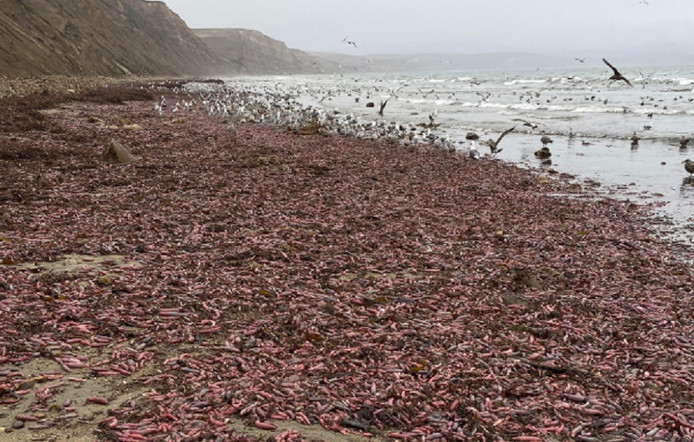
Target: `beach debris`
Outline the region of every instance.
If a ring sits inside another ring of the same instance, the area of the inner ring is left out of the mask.
[[[90,403],[102,405],[108,405],[109,403],[108,399],[98,396],[90,396],[92,397],[87,397],[85,400],[86,403]]]
[[[111,139],[107,145],[105,152],[102,154],[103,158],[109,161],[116,161],[122,163],[127,163],[134,162],[136,159],[120,142],[115,139]]]
[[[629,85],[629,86],[633,86],[628,79],[625,78],[606,58],[602,58],[602,61],[613,70],[613,74],[609,79],[613,81],[623,81]]]
[[[278,425],[276,440],[299,440],[306,424],[338,440],[362,431],[402,440],[680,440],[692,437],[694,391],[690,388],[694,341],[690,251],[654,238],[641,205],[608,199],[565,196],[572,189],[561,176],[537,178],[537,173],[496,161],[475,161],[437,149],[411,149],[350,137],[297,136],[273,127],[239,123],[237,144],[230,147],[227,125],[198,107],[185,116],[191,127],[173,138],[172,127],[151,114],[144,132],[128,132],[128,142],[148,148],[146,165],[125,168],[94,167],[92,134],[96,132],[83,116],[94,112],[94,105],[77,103],[80,112],[52,115],[52,124],[77,131],[28,133],[49,153],[71,154],[59,171],[64,181],[59,194],[25,193],[23,201],[4,201],[1,255],[23,263],[51,259],[76,250],[138,256],[144,266],[105,269],[115,277],[110,285],[96,284],[92,270],[61,277],[5,265],[0,272],[0,405],[35,414],[25,427],[34,430],[60,424],[55,407],[67,411],[61,418],[76,419],[70,408],[104,409],[101,417],[79,425],[91,425],[97,440],[246,440],[243,432]],[[0,162],[0,191],[28,187],[38,172],[50,174],[46,154],[15,162]],[[71,384],[82,385],[93,378],[109,381],[87,395],[109,405],[74,396],[71,405],[57,394]],[[117,108],[99,106],[99,115],[110,121],[116,111],[135,116],[151,111],[151,103],[128,103]],[[41,373],[26,368],[34,362],[60,364]],[[246,166],[261,158],[276,158],[279,165]],[[50,384],[31,381],[37,375],[53,377]],[[12,420],[0,417],[0,426],[8,427]],[[102,191],[119,185],[123,192]]]
[[[255,420],[254,422],[254,426],[260,429],[267,430],[273,430],[277,429],[277,425],[271,422],[263,421],[259,420]]]
[[[123,129],[127,130],[136,131],[142,130],[142,126],[138,124],[134,123],[130,124],[125,124],[123,125]]]

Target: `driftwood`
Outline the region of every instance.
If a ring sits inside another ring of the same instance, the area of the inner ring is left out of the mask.
[[[108,144],[106,150],[103,155],[103,158],[109,161],[116,161],[122,163],[129,163],[135,161],[135,157],[126,149],[122,145],[121,143],[114,139],[111,139]]]

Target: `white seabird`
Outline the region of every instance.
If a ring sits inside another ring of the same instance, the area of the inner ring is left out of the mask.
[[[468,153],[470,158],[474,160],[479,160],[480,158],[480,152],[477,150],[474,139],[470,141],[470,146],[469,151]]]

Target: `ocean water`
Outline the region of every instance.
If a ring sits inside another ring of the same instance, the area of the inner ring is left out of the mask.
[[[501,132],[515,125],[515,129],[501,141],[499,159],[543,172],[549,168],[574,175],[578,181],[600,182],[599,190],[616,198],[628,199],[638,203],[657,203],[653,213],[673,222],[671,229],[679,232],[681,238],[694,244],[694,181],[684,169],[682,162],[688,158],[694,160],[694,138],[686,149],[679,146],[681,137],[694,137],[694,67],[633,67],[619,69],[634,85],[610,81],[611,70],[605,66],[601,68],[582,68],[579,63],[575,70],[491,71],[458,71],[423,73],[350,73],[331,75],[256,77],[238,77],[227,79],[228,88],[248,92],[248,96],[272,98],[305,109],[314,109],[321,115],[350,115],[353,121],[388,124],[392,122],[420,128],[433,120],[436,126],[428,130],[436,136],[449,139],[456,149],[467,150],[466,132],[475,131],[481,140],[496,139]],[[544,134],[551,136],[552,166],[542,165],[533,153],[542,146],[539,138]],[[378,116],[379,103],[386,100],[384,115]],[[632,146],[631,137],[635,134],[641,138],[637,146]],[[490,152],[485,145],[477,145],[482,154]],[[367,102],[373,102],[376,107],[366,107]]]

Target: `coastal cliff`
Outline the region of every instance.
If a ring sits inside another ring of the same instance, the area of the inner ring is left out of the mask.
[[[9,76],[44,75],[162,76],[218,74],[228,71],[228,67],[190,30],[181,18],[160,1],[128,0],[72,0],[68,2],[60,0],[0,0],[0,42],[4,50],[0,52],[0,74]]]
[[[339,64],[319,57],[314,56],[300,50],[288,48],[285,43],[271,38],[258,31],[245,29],[193,29],[194,33],[213,51],[215,55],[223,59],[230,67],[232,73],[245,75],[262,74],[302,74],[335,72],[339,70]]]

